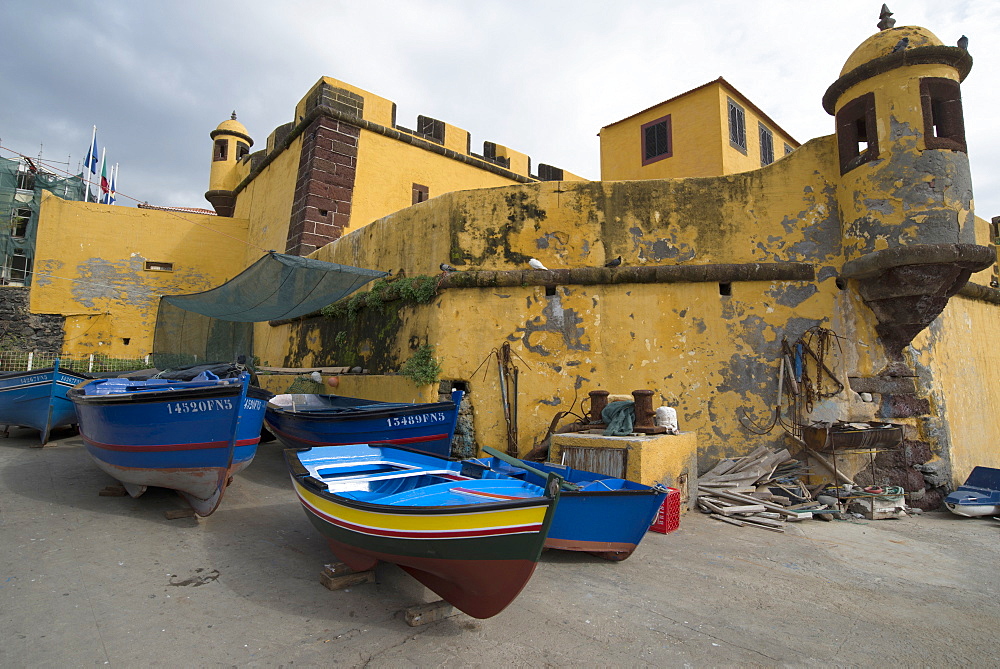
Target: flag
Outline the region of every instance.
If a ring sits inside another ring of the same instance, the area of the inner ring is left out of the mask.
[[[109,193],[110,191],[110,186],[107,175],[106,148],[102,152],[102,161],[100,185],[100,189],[102,194],[101,199],[101,203],[108,204]]]
[[[109,200],[108,204],[115,205],[116,196],[116,183],[118,172],[118,165],[117,162],[113,168],[110,185]]]
[[[97,170],[98,154],[98,146],[96,140],[96,125],[93,129],[91,148],[87,151],[87,155],[84,164],[87,168],[89,168],[92,174],[96,174]]]

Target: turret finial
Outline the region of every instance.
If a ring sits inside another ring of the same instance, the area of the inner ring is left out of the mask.
[[[237,120],[237,115],[235,109],[232,113],[231,118],[233,120]]]
[[[880,20],[876,26],[882,31],[893,28],[896,22],[895,19],[890,18],[893,13],[888,8],[886,4],[883,3],[880,14]]]

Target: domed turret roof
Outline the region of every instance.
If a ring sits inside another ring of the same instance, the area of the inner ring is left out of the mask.
[[[251,139],[245,126],[236,119],[236,112],[234,111],[229,119],[223,120],[211,134],[212,139],[222,134],[234,135],[246,140],[251,147],[254,141]]]
[[[942,46],[943,44],[935,35],[925,28],[914,26],[903,27],[886,29],[874,34],[857,47],[847,60],[840,74],[841,77],[862,65],[878,58],[888,55],[896,50],[906,50],[929,46]],[[904,37],[906,39],[901,48],[897,49]]]

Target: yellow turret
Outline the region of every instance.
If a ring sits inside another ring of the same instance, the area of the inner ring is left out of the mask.
[[[249,154],[253,141],[243,124],[236,120],[235,110],[230,119],[224,120],[210,135],[213,140],[212,159],[209,188],[205,195],[220,216],[232,216],[234,204],[233,191],[245,175],[247,170],[240,168],[240,163],[245,156]]]

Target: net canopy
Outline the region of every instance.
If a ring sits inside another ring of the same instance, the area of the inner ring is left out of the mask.
[[[295,256],[270,252],[231,280],[216,288],[203,292],[186,295],[163,296],[162,301],[180,309],[223,321],[251,323],[293,318],[311,313],[348,295],[375,278],[387,276],[386,272],[342,265]]]

